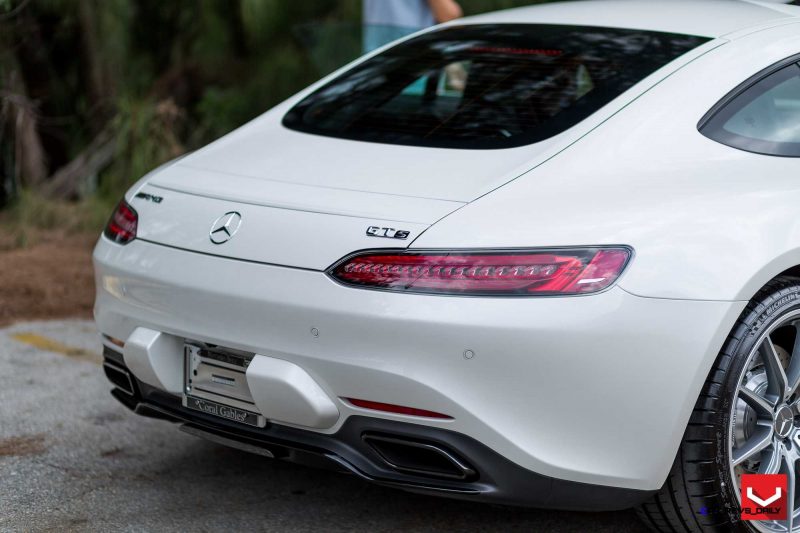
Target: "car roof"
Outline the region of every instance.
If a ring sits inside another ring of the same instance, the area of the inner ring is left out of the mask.
[[[527,23],[579,25],[636,29],[702,36],[715,38],[750,27],[772,22],[778,23],[800,17],[800,7],[780,2],[764,2],[745,0],[585,0],[551,3],[506,10],[467,18],[461,21],[472,23]]]

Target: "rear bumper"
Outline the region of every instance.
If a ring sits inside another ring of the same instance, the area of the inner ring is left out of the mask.
[[[137,240],[122,248],[101,238],[94,255],[97,280],[96,318],[100,332],[125,341],[139,327],[292,362],[309,374],[335,404],[340,416],[330,428],[314,430],[295,428],[320,437],[340,435],[352,418],[382,419],[421,431],[440,431],[469,438],[517,467],[548,479],[644,491],[657,489],[662,485],[707,372],[745,302],[678,301],[634,297],[617,287],[594,296],[563,298],[462,298],[390,293],[344,288],[320,272],[259,264],[188,252]],[[437,420],[358,409],[341,398],[357,398],[419,408],[450,415],[453,420]],[[465,359],[467,349],[476,355]]]
[[[409,491],[466,500],[478,500],[491,503],[571,510],[617,510],[635,506],[651,495],[652,491],[616,489],[554,479],[534,473],[515,464],[468,436],[448,430],[365,416],[352,416],[332,435],[274,424],[261,428],[251,428],[185,408],[178,398],[143,383],[131,376],[130,390],[126,381],[120,383],[116,377],[112,380],[117,387],[111,393],[124,405],[138,414],[177,423],[188,433],[223,444],[286,461],[355,475],[364,480]],[[371,436],[388,437],[402,442],[419,443],[438,448],[458,461],[467,470],[459,480],[449,476],[426,475],[400,471],[368,443]],[[126,371],[121,355],[106,347],[104,354],[107,366],[122,374]]]

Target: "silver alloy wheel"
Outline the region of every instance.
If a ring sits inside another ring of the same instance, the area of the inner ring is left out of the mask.
[[[750,521],[750,525],[762,532],[775,532],[800,531],[800,504],[797,500],[797,468],[800,457],[800,400],[798,392],[800,385],[800,310],[789,313],[778,320],[763,333],[748,357],[738,381],[736,398],[732,405],[728,441],[729,462],[732,479],[736,481],[736,496],[741,505],[741,475],[752,473],[770,474],[783,473],[787,475],[787,521]],[[778,337],[786,344],[791,338],[791,345],[788,350],[773,341]]]

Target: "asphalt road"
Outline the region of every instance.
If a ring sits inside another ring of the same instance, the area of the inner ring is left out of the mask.
[[[529,510],[451,501],[374,486],[348,476],[275,461],[216,445],[183,434],[169,423],[141,418],[130,413],[112,398],[100,367],[99,343],[91,321],[24,323],[0,331],[0,531],[386,531],[459,531],[488,530],[539,532],[644,532],[633,512],[593,514]]]

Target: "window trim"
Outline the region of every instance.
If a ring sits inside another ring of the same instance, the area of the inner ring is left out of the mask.
[[[750,138],[728,132],[723,129],[721,122],[726,122],[734,113],[725,113],[735,101],[749,90],[766,79],[793,65],[798,69],[798,75],[800,75],[800,52],[777,62],[763,69],[746,80],[729,92],[713,106],[700,120],[697,125],[698,131],[707,138],[713,141],[735,149],[751,153],[776,157],[800,158],[800,143],[779,143]]]

